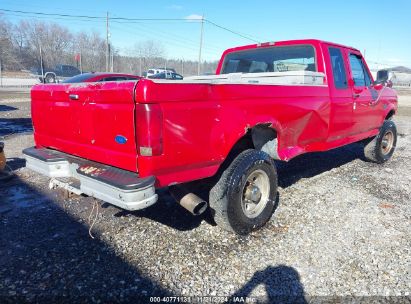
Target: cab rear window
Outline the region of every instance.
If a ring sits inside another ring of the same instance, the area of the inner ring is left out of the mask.
[[[236,73],[250,73],[273,72],[300,71],[317,71],[315,52],[314,47],[310,45],[294,45],[292,46],[284,46],[260,48],[243,51],[228,53],[225,58],[221,74]]]

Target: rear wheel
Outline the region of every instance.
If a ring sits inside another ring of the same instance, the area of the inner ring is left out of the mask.
[[[214,221],[223,229],[244,235],[260,228],[270,219],[274,211],[277,192],[277,175],[274,163],[267,153],[256,150],[246,150],[237,156],[221,176],[210,192],[210,208]]]
[[[395,124],[392,120],[385,120],[382,126],[378,135],[365,144],[364,150],[364,154],[367,159],[374,162],[379,163],[383,163],[389,160],[393,154],[396,146],[397,138],[397,132]]]

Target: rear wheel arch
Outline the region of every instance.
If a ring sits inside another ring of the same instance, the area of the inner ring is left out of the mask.
[[[271,158],[276,159],[280,159],[278,155],[278,134],[277,130],[273,128],[271,123],[266,123],[264,124],[258,124],[254,126],[251,130],[251,136],[253,144],[256,150],[260,150],[267,153]]]
[[[240,137],[236,140],[227,153],[224,161],[221,167],[226,168],[232,160],[236,157],[242,152],[248,149],[260,150],[265,152],[275,159],[279,159],[278,154],[278,138],[279,134],[277,130],[274,128],[272,123],[259,123],[251,127],[248,124],[244,129],[245,133]]]
[[[276,122],[272,122],[265,120],[268,122],[252,124],[248,123],[239,127],[238,132],[239,135],[235,141],[229,146],[231,146],[228,150],[222,151],[222,157],[223,161],[220,165],[214,177],[218,177],[231,163],[239,154],[248,149],[260,150],[266,153],[272,158],[278,160],[282,159],[278,155],[278,146],[280,134],[277,130],[281,130],[280,125]],[[232,134],[233,130],[231,129],[226,132]],[[229,142],[225,143],[229,145]]]

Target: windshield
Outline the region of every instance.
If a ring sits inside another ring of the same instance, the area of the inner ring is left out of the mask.
[[[273,47],[259,48],[236,52],[228,53],[225,58],[221,74],[236,73],[250,73],[273,72],[300,71],[317,71],[314,48],[309,45],[295,45],[293,46],[287,46]]]

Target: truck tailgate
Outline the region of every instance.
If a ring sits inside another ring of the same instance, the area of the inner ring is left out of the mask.
[[[112,82],[38,85],[34,86],[31,92],[32,108],[32,116],[35,142],[37,147],[47,147],[80,157],[110,165],[131,171],[137,171],[137,158],[135,134],[135,113],[134,91],[136,82]]]

